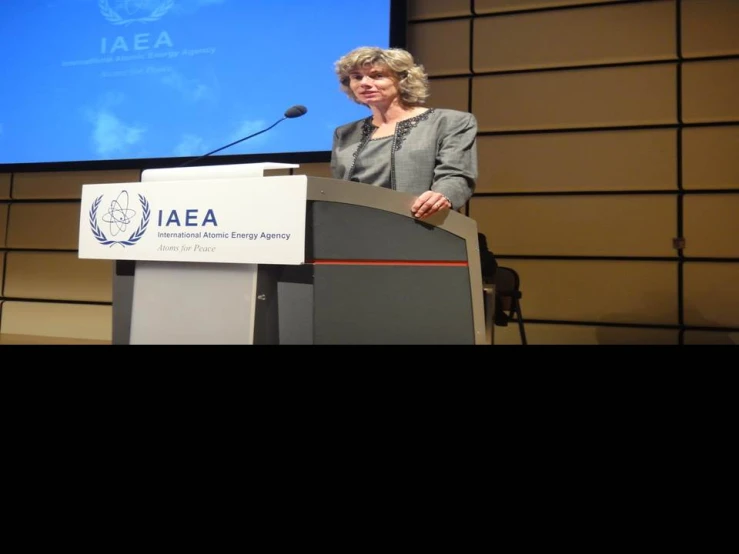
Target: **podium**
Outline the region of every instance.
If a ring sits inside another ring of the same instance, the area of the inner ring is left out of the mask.
[[[276,244],[258,252],[254,259],[235,249],[227,259],[217,261],[177,260],[149,249],[144,256],[136,244],[103,250],[102,233],[92,220],[94,198],[99,204],[103,185],[84,185],[80,232],[80,257],[115,259],[113,282],[113,344],[242,344],[246,345],[435,344],[486,344],[482,281],[476,222],[458,212],[444,211],[422,221],[411,217],[412,195],[349,181],[300,175],[263,176],[264,169],[298,166],[287,164],[240,164],[236,165],[149,170],[143,171],[139,199],[151,196],[159,185],[172,192],[189,183],[198,186],[189,204],[214,205],[216,195],[223,195],[221,184],[256,192],[277,191],[302,183],[305,188],[299,209],[282,222],[286,225],[299,220],[301,260],[276,263],[262,260],[279,248]],[[282,200],[260,206],[262,222],[281,219]],[[142,223],[129,235],[127,231],[118,243],[132,242]],[[167,193],[158,203],[174,202],[180,194]],[[241,197],[227,200],[230,205],[250,203]],[[142,203],[143,212],[153,212],[153,203]],[[90,226],[95,239],[94,249],[89,243]],[[243,247],[259,247],[254,240]],[[162,225],[161,209],[158,224]]]

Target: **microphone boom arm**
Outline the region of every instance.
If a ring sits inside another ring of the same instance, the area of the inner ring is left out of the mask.
[[[190,160],[180,165],[179,167],[184,167],[189,165],[220,151],[235,145],[239,143],[263,133],[271,129],[281,122],[288,118],[285,116],[278,120],[270,126],[264,129],[252,134],[237,140],[231,143],[221,147],[196,158]]]

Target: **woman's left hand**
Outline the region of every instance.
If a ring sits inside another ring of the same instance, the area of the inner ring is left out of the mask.
[[[440,193],[428,190],[421,194],[416,200],[411,208],[411,212],[417,219],[424,219],[434,214],[443,209],[448,209],[452,207],[448,199]]]

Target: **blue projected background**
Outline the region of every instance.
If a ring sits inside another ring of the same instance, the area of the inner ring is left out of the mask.
[[[309,108],[306,116],[286,120],[268,132],[217,153],[221,155],[329,151],[334,126],[366,116],[369,110],[350,101],[340,90],[333,69],[334,62],[347,51],[362,45],[389,46],[391,0],[363,0],[360,4],[343,0],[3,0],[0,4],[0,164],[13,164],[199,156],[271,125],[291,106],[299,103]]]

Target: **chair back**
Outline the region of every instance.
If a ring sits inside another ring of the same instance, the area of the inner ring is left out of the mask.
[[[500,303],[501,309],[505,311],[509,320],[514,306],[512,302],[514,298],[519,297],[520,291],[520,279],[518,274],[513,268],[502,266],[498,266],[494,278],[495,291],[497,296],[496,300]]]

